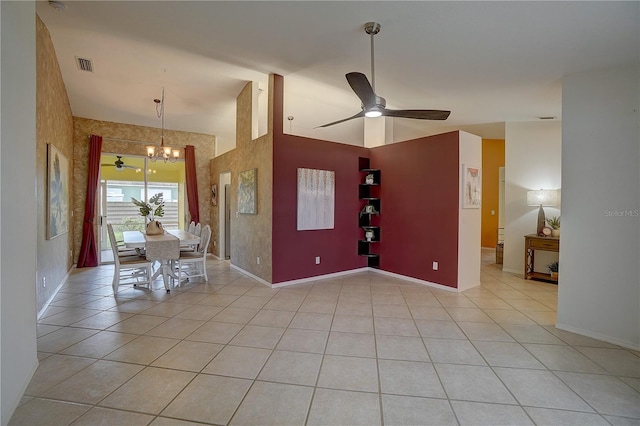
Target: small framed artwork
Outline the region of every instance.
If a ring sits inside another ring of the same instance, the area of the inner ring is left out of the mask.
[[[238,184],[238,212],[242,214],[257,214],[257,199],[256,195],[257,187],[257,169],[253,169],[245,171],[239,173]]]
[[[68,160],[53,144],[48,144],[47,189],[47,239],[52,239],[69,231],[69,165]]]
[[[462,164],[462,207],[465,208],[480,208],[481,204],[481,171],[479,167]]]
[[[212,205],[215,206],[217,205],[217,184],[213,184],[211,188],[211,197]]]

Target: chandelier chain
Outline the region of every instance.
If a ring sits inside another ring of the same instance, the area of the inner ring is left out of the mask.
[[[174,162],[178,160],[180,150],[165,146],[164,127],[164,116],[165,94],[165,89],[163,86],[161,99],[154,99],[156,106],[156,116],[161,119],[161,143],[158,150],[152,146],[147,147],[148,158],[153,162],[157,161],[159,159],[163,159],[165,163],[166,161]]]

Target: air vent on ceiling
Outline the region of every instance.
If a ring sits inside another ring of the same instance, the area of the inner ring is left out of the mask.
[[[77,56],[75,57],[78,68],[82,71],[93,72],[93,65],[91,59],[84,58],[78,57]]]

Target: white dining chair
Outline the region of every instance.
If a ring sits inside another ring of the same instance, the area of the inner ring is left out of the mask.
[[[137,254],[133,255],[122,255],[118,252],[117,243],[113,229],[112,224],[107,224],[108,233],[114,259],[114,263],[115,269],[112,284],[114,295],[117,294],[120,284],[146,285],[149,289],[151,287],[152,267],[151,269],[152,262],[148,261],[145,257]],[[122,284],[121,281],[128,281]]]
[[[202,229],[201,236],[201,240],[197,250],[193,252],[181,252],[180,256],[177,262],[178,281],[178,285],[180,285],[182,281],[182,273],[188,278],[203,277],[206,283],[208,280],[206,266],[207,253],[212,231],[209,225],[205,225]]]
[[[143,250],[139,249],[129,248],[125,246],[123,241],[121,240],[116,240],[116,247],[119,255],[122,256],[137,255],[141,255]],[[111,227],[112,229],[113,225],[111,224],[107,224],[107,228]]]
[[[193,220],[188,227],[188,232],[195,235],[200,236],[201,230],[201,226],[198,222],[197,226]],[[186,253],[193,252],[197,251],[198,246],[197,244],[194,244],[190,245],[185,245],[180,247],[181,254],[182,253]]]
[[[197,236],[201,236],[202,228],[202,227],[201,223],[197,223],[195,227],[194,232],[191,232]]]

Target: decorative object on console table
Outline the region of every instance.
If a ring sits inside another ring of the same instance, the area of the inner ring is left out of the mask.
[[[554,216],[552,218],[548,218],[546,219],[546,223],[548,224],[551,229],[551,236],[558,237],[560,236],[560,217]]]
[[[559,237],[541,237],[534,234],[525,235],[524,270],[524,279],[531,279],[558,283],[557,277],[554,277],[550,274],[534,271],[535,261],[535,253],[537,250],[559,253]]]
[[[527,191],[527,205],[532,206],[539,206],[537,226],[536,231],[536,235],[540,236],[544,236],[543,231],[546,221],[543,206],[554,207],[558,205],[559,195],[559,190],[547,190],[542,189],[538,190]]]
[[[370,169],[370,163],[368,158],[359,158],[359,168],[362,180],[359,186],[359,198],[365,202],[362,206],[359,216],[359,226],[363,229],[364,238],[358,241],[358,255],[367,257],[367,266],[377,268],[380,266],[379,259],[379,254],[374,251],[373,246],[380,241],[380,229],[379,225],[380,205],[379,193],[381,178],[381,173],[379,169]]]

